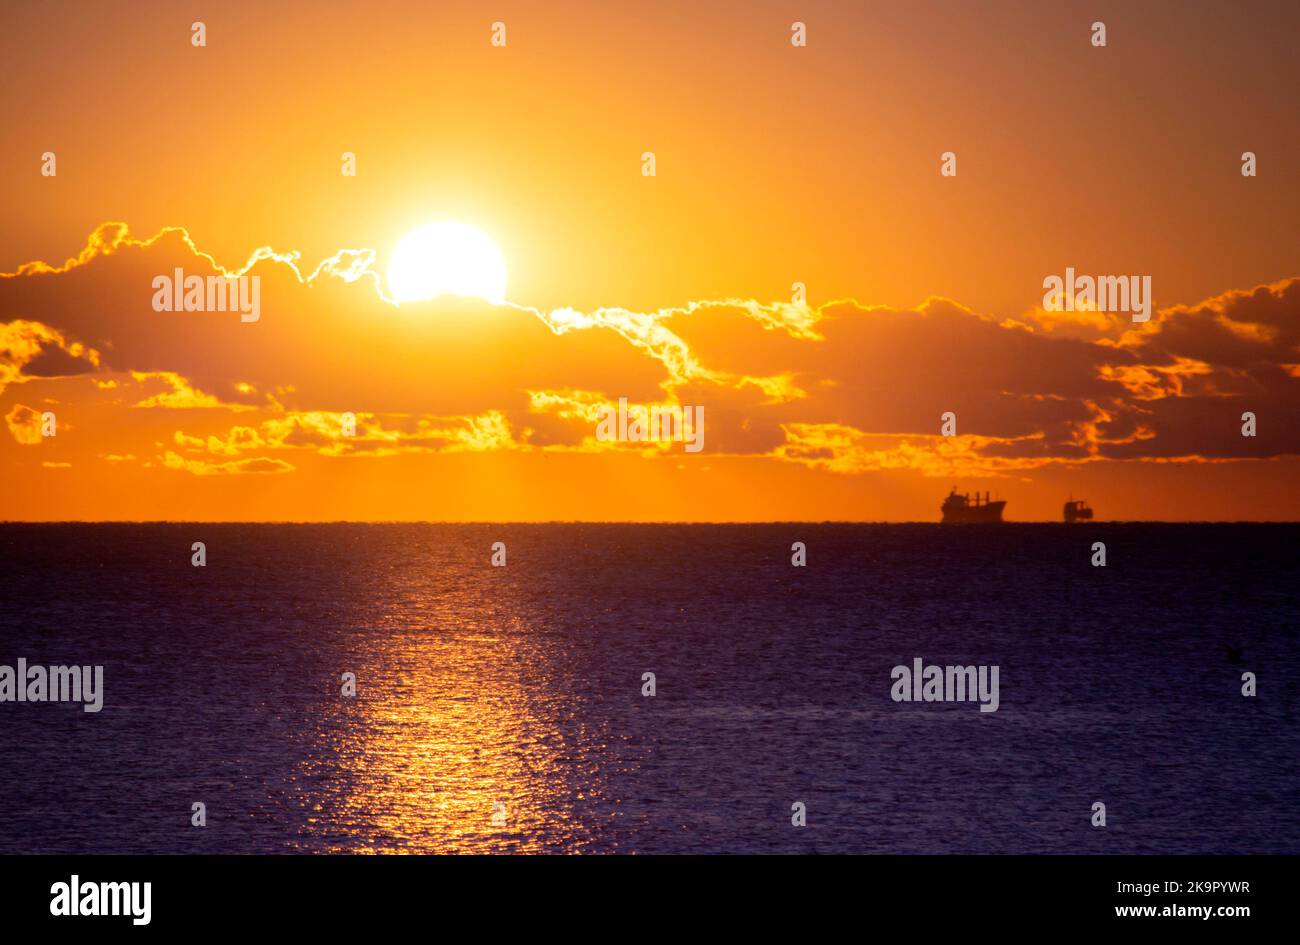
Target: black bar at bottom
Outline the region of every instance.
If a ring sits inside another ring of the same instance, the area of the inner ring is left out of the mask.
[[[115,930],[131,934],[237,931],[305,932],[357,929],[380,933],[451,917],[539,934],[593,932],[611,921],[625,923],[629,934],[675,934],[703,924],[823,926],[836,923],[918,923],[926,929],[1005,930],[1104,925],[1118,929],[1189,931],[1194,926],[1227,934],[1283,921],[1290,910],[1280,904],[1295,872],[1295,856],[1114,856],[611,857],[605,858],[298,856],[149,857],[145,856],[0,856],[0,911],[7,929],[30,925],[77,934]]]

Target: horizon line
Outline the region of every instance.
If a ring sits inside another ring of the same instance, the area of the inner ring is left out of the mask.
[[[699,525],[724,526],[769,525],[931,525],[951,528],[1012,526],[1017,525],[1072,525],[1078,528],[1094,525],[1168,524],[1173,525],[1300,525],[1300,519],[1118,519],[1068,523],[1058,519],[1039,519],[978,523],[946,523],[935,520],[782,519],[760,520],[643,520],[621,519],[602,520],[586,519],[510,520],[362,519],[275,520],[218,519],[17,519],[0,521],[0,527],[19,525],[422,525],[467,526],[606,525],[670,526]]]

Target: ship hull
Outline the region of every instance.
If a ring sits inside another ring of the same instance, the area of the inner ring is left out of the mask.
[[[944,510],[941,523],[948,524],[982,524],[1001,523],[1006,501],[997,501],[977,506],[970,506],[960,509]]]

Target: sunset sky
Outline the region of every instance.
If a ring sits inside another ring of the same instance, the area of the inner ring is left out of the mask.
[[[1300,60],[1294,55],[1300,9],[1289,3],[1085,3],[629,2],[371,3],[358,10],[318,1],[263,4],[8,5],[1,15],[0,274],[0,520],[933,520],[949,487],[998,493],[1011,520],[1057,520],[1067,495],[1089,498],[1101,519],[1300,519]],[[398,240],[425,223],[447,220],[474,226],[498,246],[506,268],[505,303],[451,296],[394,304],[387,271]],[[210,276],[218,266],[260,277],[260,319],[244,324],[235,313],[154,311],[152,279],[178,269]],[[1123,313],[1043,312],[1043,279],[1070,267],[1083,274],[1150,275],[1155,311],[1140,325]],[[595,411],[617,401],[704,406],[705,448],[597,441]],[[944,411],[957,414],[957,437],[939,436]],[[807,47],[790,45],[792,22],[806,23]],[[1241,436],[1243,411],[1257,415],[1258,436]],[[1242,152],[1257,154],[1258,176],[1242,176]],[[1107,46],[1091,45],[1091,23],[1106,23]],[[956,153],[957,176],[939,174],[945,151]],[[205,22],[207,46],[191,45],[193,21]],[[43,412],[56,414],[57,436],[41,436]],[[356,154],[356,176],[339,172],[343,152]],[[343,412],[356,414],[356,436],[340,433]],[[57,176],[42,176],[44,153],[57,155]],[[506,46],[490,44],[496,21],[506,24]]]

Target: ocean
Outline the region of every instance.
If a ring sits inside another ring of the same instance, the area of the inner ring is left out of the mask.
[[[816,524],[696,525],[182,524],[3,524],[0,665],[103,665],[103,710],[86,713],[78,703],[0,701],[0,853],[511,852],[744,853],[1300,853],[1300,733],[1296,713],[1300,660],[1300,525],[1018,524],[979,526]],[[980,711],[979,702],[894,701],[892,669],[923,664],[998,666],[998,711]],[[806,544],[806,567],[791,566],[793,542]],[[506,566],[491,566],[493,542],[506,543]],[[1106,544],[1106,567],[1093,567],[1093,542]],[[192,566],[193,542],[205,543],[206,566]],[[1243,673],[1254,673],[1257,695],[1243,696]]]

